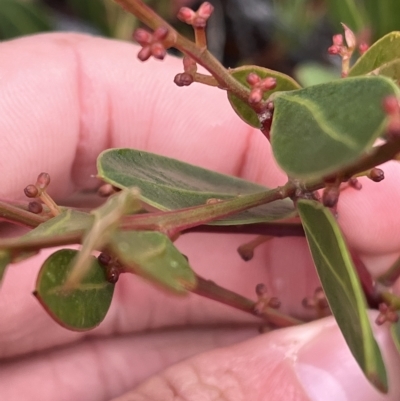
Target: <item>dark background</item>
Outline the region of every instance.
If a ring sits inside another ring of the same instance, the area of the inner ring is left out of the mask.
[[[338,75],[339,57],[328,56],[326,50],[331,44],[332,34],[342,32],[340,22],[346,23],[364,41],[371,43],[388,32],[400,29],[400,0],[210,0],[216,9],[208,25],[209,48],[228,68],[244,64],[256,64],[293,75],[305,85],[324,81]],[[140,23],[132,16],[126,13],[111,0],[0,0],[0,40],[10,39],[23,35],[53,30],[85,32],[130,41],[134,30]],[[189,27],[179,22],[175,16],[178,9],[184,4],[196,9],[202,1],[190,0],[146,0],[151,6],[180,31],[188,35],[193,35]]]

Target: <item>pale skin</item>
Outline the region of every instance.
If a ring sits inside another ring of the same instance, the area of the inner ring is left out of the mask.
[[[350,353],[332,317],[306,325],[259,335],[255,318],[195,295],[184,299],[165,294],[134,276],[125,275],[121,278],[108,316],[99,328],[86,334],[67,331],[52,321],[31,294],[38,269],[49,251],[8,269],[0,294],[0,393],[5,400],[120,401],[272,400],[276,401],[331,400],[399,400],[400,361],[385,327],[376,328],[389,373],[390,394],[383,397],[366,381]],[[38,172],[47,171],[52,177],[50,194],[61,203],[76,190],[97,187],[95,161],[100,151],[110,147],[132,147],[162,154],[271,186],[284,183],[285,177],[272,161],[269,146],[262,134],[243,124],[230,108],[223,91],[197,85],[178,89],[172,82],[175,74],[181,71],[180,61],[169,57],[163,62],[151,61],[143,65],[135,57],[137,49],[134,45],[77,35],[54,34],[26,38],[0,44],[0,162],[2,174],[0,198],[23,199],[23,187],[35,181]],[[283,311],[304,314],[300,299],[312,294],[318,284],[304,238],[276,239],[259,248],[254,259],[246,264],[236,255],[235,248],[253,237],[234,235],[189,234],[176,243],[199,274],[253,299],[255,285],[263,281],[273,294],[280,297]],[[363,191],[346,190],[339,199],[339,221],[351,245],[359,251],[373,274],[381,272],[397,257],[400,250],[399,165],[393,162],[383,166],[387,178],[379,185],[363,179]],[[9,226],[1,226],[2,236],[10,234]]]

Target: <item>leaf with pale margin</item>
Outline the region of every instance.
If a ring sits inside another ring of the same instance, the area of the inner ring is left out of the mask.
[[[135,213],[142,209],[139,193],[136,188],[128,188],[112,196],[101,206],[90,213],[95,217],[93,223],[89,230],[85,233],[85,236],[82,242],[82,247],[77,257],[66,285],[71,288],[79,284],[90,267],[89,262],[91,254],[94,250],[99,250],[108,243],[110,236],[117,227],[124,215]]]
[[[37,278],[36,287],[34,294],[42,305],[52,318],[65,328],[76,331],[80,331],[91,330],[100,324],[105,317],[112,300],[115,285],[107,281],[105,270],[95,257],[91,256],[89,262],[90,268],[81,283],[71,291],[65,291],[64,285],[70,274],[78,251],[69,249],[63,249],[54,253],[44,262]]]
[[[299,200],[297,206],[315,265],[331,310],[344,337],[354,357],[368,379],[376,388],[385,393],[388,391],[387,375],[381,353],[372,331],[367,312],[367,303],[355,268],[339,227],[331,212],[321,204],[315,201]]]
[[[391,332],[392,338],[398,352],[400,353],[400,314],[399,316],[399,320],[391,325]]]
[[[390,79],[380,76],[368,76],[344,79],[299,90],[279,94],[274,101],[274,115],[271,130],[271,143],[274,155],[281,168],[292,177],[308,179],[321,178],[338,171],[353,163],[366,153],[373,145],[377,138],[382,135],[387,124],[388,118],[383,109],[382,104],[384,98],[390,96],[398,96],[400,92],[399,88]]]
[[[350,70],[348,76],[351,77],[367,74],[379,68],[388,63],[400,58],[400,32],[391,32],[380,39],[371,46],[357,61]]]
[[[93,216],[87,213],[70,209],[62,211],[58,216],[54,217],[43,223],[23,236],[18,238],[22,241],[26,241],[29,239],[43,239],[68,233],[90,229],[93,223]]]
[[[5,250],[0,250],[0,285],[4,276],[5,271],[7,267],[11,261],[11,253]]]
[[[371,75],[380,75],[388,77],[394,79],[399,85],[400,81],[400,58],[397,59],[392,61],[388,63],[382,65],[378,68],[371,72]]]
[[[113,253],[123,265],[124,271],[132,272],[149,280],[168,290],[178,294],[185,294],[196,287],[197,281],[196,277],[187,260],[178,250],[167,236],[159,232],[151,231],[118,231],[113,232],[111,237],[109,246]]]
[[[0,242],[0,248],[11,251],[13,263],[19,262],[36,255],[40,249],[53,246],[57,239],[65,239],[68,235],[86,231],[90,228],[93,223],[93,216],[86,213],[70,209],[61,211],[63,212],[58,215],[41,224],[26,234],[19,237],[4,240]],[[64,244],[70,244],[75,243],[66,241]]]
[[[231,199],[238,196],[266,191],[268,188],[245,180],[211,171],[170,158],[142,151],[131,149],[112,149],[102,152],[97,160],[98,176],[103,180],[119,188],[139,187],[142,201],[160,210],[168,211],[206,204],[209,199]],[[295,212],[291,201],[287,199],[272,202],[220,220],[212,223],[218,225],[230,225],[266,222],[282,219],[293,216]]]
[[[230,70],[231,75],[242,84],[249,88],[251,86],[246,82],[247,76],[251,73],[255,73],[262,79],[269,77],[277,79],[276,80],[277,85],[273,90],[269,91],[264,94],[264,100],[267,100],[272,93],[280,91],[289,91],[302,88],[294,79],[282,73],[262,67],[254,66],[243,66]],[[228,91],[228,99],[233,109],[241,119],[250,125],[256,128],[260,128],[260,123],[256,113],[254,111],[248,104],[239,99],[234,95]]]

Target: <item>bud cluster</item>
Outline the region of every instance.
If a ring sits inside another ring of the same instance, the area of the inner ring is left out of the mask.
[[[332,40],[333,44],[328,49],[328,53],[332,55],[339,55],[342,59],[342,77],[347,77],[350,66],[350,60],[353,53],[357,45],[357,41],[355,35],[351,29],[344,24],[342,24],[344,31],[344,37],[343,39],[343,34],[337,34],[333,36]],[[343,42],[345,37],[346,44]]]
[[[167,27],[159,27],[152,33],[140,28],[134,32],[133,37],[142,47],[138,54],[138,58],[142,61],[146,61],[152,56],[157,59],[163,60],[166,54],[166,49],[163,41],[167,38],[169,32]]]
[[[246,80],[251,88],[249,99],[249,104],[256,104],[261,102],[263,98],[265,92],[276,88],[277,83],[275,78],[267,77],[263,79],[256,74],[252,72],[247,76]]]
[[[318,287],[314,292],[313,296],[311,297],[307,297],[303,299],[302,304],[306,309],[313,309],[317,311],[318,316],[324,316],[328,315],[329,311],[329,305],[324,292],[322,288]]]
[[[47,193],[46,189],[50,183],[50,177],[48,173],[41,173],[38,177],[36,183],[28,185],[24,190],[25,195],[29,198],[38,198],[50,209],[51,213],[55,216],[59,214],[60,210],[56,203],[52,199]],[[37,201],[29,202],[28,210],[33,213],[37,214],[41,213],[43,209],[41,204]]]
[[[281,303],[277,297],[270,296],[269,297],[267,288],[264,284],[260,283],[256,287],[255,291],[257,295],[258,299],[255,305],[254,310],[254,311],[257,315],[262,316],[265,309],[265,308],[269,307],[270,308],[277,309],[280,307]]]
[[[206,27],[207,21],[210,17],[214,10],[214,7],[208,2],[203,2],[199,8],[196,12],[187,7],[182,7],[177,14],[177,18],[186,23],[193,26],[196,29],[203,29]]]
[[[385,303],[380,303],[379,306],[379,314],[376,319],[375,321],[377,325],[381,325],[385,323],[386,322],[394,323],[398,321],[399,320],[399,316],[394,308]]]

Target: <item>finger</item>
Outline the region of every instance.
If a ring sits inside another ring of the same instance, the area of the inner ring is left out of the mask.
[[[0,80],[0,110],[1,114],[0,129],[8,143],[0,151],[2,170],[18,172],[13,179],[7,180],[1,188],[2,196],[11,197],[21,196],[23,188],[36,177],[35,172],[48,171],[53,178],[51,188],[56,197],[62,197],[79,187],[92,187],[98,183],[92,176],[96,174],[95,161],[100,151],[112,147],[131,147],[160,153],[231,174],[242,175],[247,157],[265,158],[262,171],[249,166],[252,175],[268,176],[268,149],[261,145],[265,139],[245,124],[232,112],[223,91],[199,85],[184,89],[176,87],[172,82],[174,75],[182,69],[180,60],[170,57],[162,63],[153,60],[143,64],[136,59],[137,48],[130,44],[80,35],[53,34],[25,38],[1,44],[0,71],[4,79]],[[269,174],[276,182],[277,167],[271,163],[274,174]]]
[[[0,72],[4,78],[0,82],[0,111],[3,117],[0,123],[0,129],[6,142],[0,151],[0,165],[4,171],[18,171],[14,176],[1,184],[0,195],[7,198],[21,197],[23,187],[35,180],[36,172],[47,171],[53,176],[52,193],[58,197],[69,195],[73,189],[98,185],[92,175],[96,173],[95,160],[100,151],[110,147],[136,147],[174,157],[226,173],[237,175],[271,186],[282,184],[285,178],[273,161],[269,145],[261,134],[245,125],[231,110],[223,91],[198,85],[187,88],[177,88],[171,83],[172,78],[181,68],[180,61],[169,56],[162,64],[156,61],[141,64],[135,56],[137,50],[132,45],[79,35],[52,34],[25,38],[1,44]],[[378,185],[362,179],[364,187],[359,193],[350,189],[342,194],[339,204],[339,220],[351,245],[362,253],[394,253],[399,251],[399,237],[400,211],[397,207],[400,195],[397,179],[399,168],[397,163],[385,164],[386,179]]]
[[[400,360],[389,339],[386,330],[381,330],[379,337],[383,349],[389,376],[389,395],[384,395],[375,390],[363,375],[347,347],[340,332],[332,318],[328,318],[323,320],[302,326],[273,332],[227,348],[213,350],[180,363],[153,377],[132,391],[113,401],[153,401],[173,399],[181,399],[186,401],[205,400],[243,401],[248,400],[303,401],[369,401],[398,400],[400,389],[397,373],[400,368]]]
[[[247,264],[239,258],[235,251],[236,247],[245,239],[234,235],[223,237],[216,235],[192,234],[182,238],[179,243],[180,250],[187,255],[197,273],[227,288],[251,299],[255,299],[255,286],[261,282],[266,284],[272,296],[278,296],[282,302],[281,311],[303,317],[313,318],[316,312],[303,310],[302,303],[305,294],[311,295],[319,284],[303,239],[293,239],[290,252],[284,252],[284,244],[281,240],[273,241],[267,246],[271,248],[256,253],[253,263]],[[91,335],[110,336],[171,327],[235,324],[252,322],[262,324],[261,320],[243,312],[193,294],[183,298],[169,294],[134,275],[121,275],[116,287],[111,307],[104,321]],[[75,333],[64,329],[51,319],[32,295],[38,271],[45,258],[55,250],[45,250],[38,256],[11,267],[7,270],[0,294],[0,359],[46,349],[77,341],[87,336],[83,333]],[[279,254],[286,256],[280,259]]]
[[[108,400],[125,392],[139,384],[150,376],[181,360],[217,347],[226,346],[245,340],[254,335],[255,329],[235,326],[218,329],[205,328],[201,329],[182,329],[178,331],[150,332],[141,335],[121,336],[115,338],[93,339],[60,349],[32,355],[13,361],[2,361],[0,368],[0,393],[3,400],[11,400],[52,401],[56,400],[71,401],[83,400],[88,401]]]

